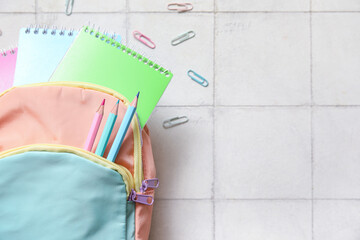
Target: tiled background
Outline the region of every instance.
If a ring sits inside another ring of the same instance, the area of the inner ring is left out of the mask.
[[[360,240],[360,4],[358,0],[192,0],[193,12],[180,14],[167,11],[167,0],[75,0],[73,16],[67,17],[64,13],[64,1],[34,0],[0,1],[0,48],[16,45],[19,28],[34,23],[78,28],[89,21],[101,27],[120,33],[127,44],[162,63],[173,71],[175,76],[151,118],[150,123],[155,158],[161,185],[157,193],[151,237],[152,240],[234,240]],[[131,34],[133,30],[138,30],[151,37],[158,47],[154,50],[149,49],[134,40]],[[189,116],[189,123],[167,130],[162,128],[162,120],[181,115]],[[210,84],[206,89],[191,81],[185,74],[190,68],[207,78]],[[169,45],[173,38],[187,30],[195,30],[196,37],[176,47]]]

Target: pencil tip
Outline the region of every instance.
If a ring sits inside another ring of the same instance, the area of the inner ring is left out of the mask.
[[[136,96],[138,99],[140,92],[140,91],[139,91]]]
[[[104,98],[101,104],[102,105],[106,104],[105,103],[105,99]]]
[[[118,99],[112,110],[112,113],[116,115],[118,114],[119,103],[119,99]]]

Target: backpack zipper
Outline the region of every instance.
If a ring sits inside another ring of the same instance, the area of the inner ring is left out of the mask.
[[[130,194],[128,198],[128,201],[130,201],[134,202],[139,203],[150,206],[153,205],[154,201],[154,198],[150,195],[139,194],[133,189],[132,189]]]
[[[155,178],[151,179],[147,179],[143,180],[142,185],[140,188],[141,193],[147,192],[146,191],[148,188],[155,189],[159,187],[159,182],[158,178]]]

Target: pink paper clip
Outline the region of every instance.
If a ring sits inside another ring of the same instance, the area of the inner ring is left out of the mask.
[[[193,9],[193,5],[190,3],[172,3],[168,4],[168,10],[175,11],[176,11],[180,13],[187,12],[187,11],[191,11]]]
[[[134,38],[141,42],[145,45],[152,49],[154,49],[156,46],[154,42],[149,38],[138,31],[134,31],[133,34]]]

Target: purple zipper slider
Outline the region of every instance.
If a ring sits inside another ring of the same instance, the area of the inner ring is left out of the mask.
[[[148,195],[144,195],[136,193],[137,192],[133,189],[132,189],[128,200],[130,201],[139,203],[147,205],[152,205],[154,201],[154,198],[152,196]]]
[[[141,193],[142,192],[144,192],[149,188],[150,188],[154,189],[159,187],[159,182],[158,178],[152,178],[154,179],[149,179],[143,180],[142,185],[140,188]]]

